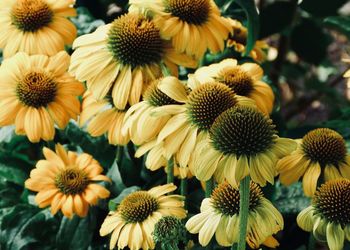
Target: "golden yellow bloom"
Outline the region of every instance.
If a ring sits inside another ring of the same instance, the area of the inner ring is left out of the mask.
[[[73,23],[66,18],[77,15],[73,6],[76,1],[72,0],[59,1],[53,0],[0,0],[0,25],[1,29],[0,36],[0,46],[3,50],[3,54],[5,58],[10,57],[19,52],[25,52],[30,55],[37,54],[42,54],[52,56],[60,51],[64,50],[64,45],[72,43],[76,36],[77,31]]]
[[[146,90],[143,95],[143,101],[132,106],[128,110],[125,115],[124,122],[123,133],[129,135],[133,143],[137,145],[140,145],[150,141],[156,138],[160,131],[171,117],[171,115],[165,115],[160,117],[156,117],[152,115],[153,111],[158,107],[169,105],[171,107],[179,103],[168,96],[158,89],[158,84],[170,84],[174,81],[178,81],[177,78],[168,76],[169,77],[160,78],[155,80],[150,84]]]
[[[245,51],[246,44],[247,38],[247,29],[237,20],[229,18],[227,18],[227,19],[231,26],[231,32],[227,41],[227,46],[229,47],[233,47],[236,51],[240,53],[244,53]],[[256,62],[261,63],[265,61],[267,57],[267,52],[269,48],[269,46],[265,41],[261,40],[257,40],[255,43],[254,47],[249,54],[249,56],[255,60]]]
[[[86,91],[83,98],[82,106],[82,110],[81,114],[79,118],[79,124],[81,127],[88,123],[87,128],[88,133],[95,137],[103,135],[107,132],[108,136],[109,143],[115,145],[125,145],[130,141],[129,135],[123,135],[122,130],[123,122],[126,111],[115,108],[110,98],[106,98],[99,101],[95,99],[90,91]]]
[[[112,249],[117,245],[118,249],[123,249],[128,246],[132,250],[137,250],[141,248],[145,250],[154,249],[155,246],[152,235],[156,223],[164,216],[174,216],[181,219],[185,218],[187,213],[184,207],[184,197],[179,195],[164,195],[175,190],[176,186],[173,184],[165,184],[167,185],[158,186],[153,188],[148,191],[137,191],[126,196],[119,205],[116,211],[111,211],[104,221],[100,229],[100,235],[105,236],[111,233],[110,245],[110,249]]]
[[[53,139],[55,133],[54,124],[63,130],[71,118],[76,119],[80,111],[80,103],[77,97],[84,91],[83,85],[67,73],[69,62],[69,55],[63,51],[52,57],[41,55],[29,56],[22,52],[18,53],[14,56],[8,59],[4,60],[0,68],[0,126],[15,124],[16,128],[16,133],[22,135],[26,134],[31,142],[38,142],[41,138],[47,141]]]
[[[147,158],[154,157],[150,162],[156,162],[162,157],[157,154],[161,153],[168,161],[172,156],[181,168],[187,168],[197,145],[200,141],[207,137],[210,126],[219,115],[226,110],[236,105],[246,105],[255,106],[250,99],[236,95],[229,87],[224,84],[217,82],[212,82],[204,84],[197,84],[193,81],[188,87],[193,90],[188,94],[188,88],[178,80],[175,77],[173,81],[162,82],[157,86],[162,92],[180,104],[167,105],[155,108],[153,111],[153,116],[160,117],[170,115],[172,116],[163,127],[160,131],[156,139],[145,144],[140,147],[137,152],[138,156],[150,150]]]
[[[263,113],[268,114],[272,112],[274,101],[274,95],[270,86],[261,80],[263,76],[263,71],[261,67],[254,63],[245,63],[241,65],[237,65],[237,60],[233,59],[225,59],[219,63],[213,64],[199,68],[195,72],[195,73],[189,76],[191,81],[197,81],[201,84],[216,81],[224,84],[231,88],[237,95],[248,97],[254,100],[257,106]]]
[[[201,203],[200,213],[190,218],[186,223],[186,227],[190,233],[199,234],[199,243],[203,246],[207,246],[214,234],[219,245],[226,247],[238,242],[239,230],[239,211],[240,197],[239,190],[234,188],[228,182],[223,182],[214,190],[210,198],[205,198]],[[278,246],[278,242],[271,236],[284,228],[284,224],[282,215],[278,211],[271,203],[270,201],[265,198],[259,186],[251,181],[250,186],[249,208],[248,217],[247,236],[246,240],[251,248],[258,248],[261,244],[265,244],[270,247],[274,247]]]
[[[95,159],[90,155],[85,153],[78,155],[74,152],[70,151],[67,152],[61,144],[56,144],[56,153],[46,147],[42,150],[46,160],[37,161],[36,168],[31,171],[30,178],[25,181],[25,187],[38,193],[35,198],[35,202],[39,205],[40,208],[51,206],[51,213],[56,214],[60,209],[65,216],[71,218],[76,214],[81,217],[86,217],[90,205],[96,205],[99,198],[104,199],[108,197],[110,193],[107,189],[100,185],[96,184],[97,181],[111,181],[108,177],[101,175],[103,169]]]
[[[327,128],[319,128],[311,131],[304,136],[302,140],[299,140],[297,149],[290,155],[280,160],[277,165],[277,170],[280,174],[280,180],[282,184],[289,185],[297,181],[303,175],[303,185],[304,193],[308,196],[312,196],[316,190],[317,182],[322,173],[322,175],[325,181],[344,177],[346,178],[350,178],[350,157],[347,153],[345,142],[342,136],[335,131]]]
[[[170,70],[172,74],[177,75],[177,65],[182,65],[188,67],[195,67],[198,63],[186,55],[176,53],[169,43],[161,38],[159,29],[155,26],[154,22],[140,15],[132,14],[125,14],[109,24],[99,27],[94,33],[81,36],[74,41],[73,46],[76,50],[72,55],[70,70],[80,81],[86,81],[88,88],[98,100],[103,98],[109,93],[111,93],[115,106],[120,110],[124,110],[128,103],[131,105],[138,103],[143,92],[149,82],[162,76],[162,68],[166,65]]]
[[[193,55],[198,59],[202,58],[208,47],[212,53],[216,53],[224,49],[224,40],[228,37],[231,27],[227,19],[220,16],[220,11],[213,0],[130,0],[129,3],[131,4],[130,11],[135,12],[139,11],[148,13],[150,11],[154,14],[153,19],[155,23],[160,30],[163,37],[171,40],[174,47],[178,52],[184,52],[189,55]]]
[[[328,246],[330,250],[343,250],[344,239],[350,241],[350,181],[346,179],[338,179],[329,181],[322,185],[315,193],[310,206],[305,209],[298,215],[297,220],[298,225],[304,230],[312,233],[317,240],[323,242],[327,241]]]
[[[220,183],[226,179],[231,185],[237,187],[238,184],[245,176],[250,175],[253,181],[263,186],[268,182],[274,184],[274,178],[277,174],[275,167],[278,160],[292,152],[296,147],[296,143],[290,139],[278,137],[271,119],[259,111],[250,107],[244,106],[236,106],[225,111],[217,118],[211,127],[209,133],[209,137],[199,143],[194,153],[193,166],[194,175],[201,181],[209,180],[213,176]]]

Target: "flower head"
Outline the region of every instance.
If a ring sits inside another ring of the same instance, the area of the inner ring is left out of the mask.
[[[1,109],[0,113],[0,126],[15,124],[17,134],[26,134],[31,142],[37,142],[41,139],[48,140],[52,140],[55,133],[54,124],[63,129],[67,124],[71,118],[76,119],[80,111],[80,104],[78,97],[84,90],[83,85],[67,73],[69,62],[69,55],[65,52],[61,52],[52,57],[41,55],[30,56],[21,52],[8,59],[4,60],[0,68],[0,86],[2,90],[0,94],[1,99],[0,104]]]
[[[335,131],[327,128],[320,128],[311,131],[304,136],[302,140],[299,140],[297,149],[289,156],[287,156],[279,161],[277,166],[277,170],[280,174],[280,180],[282,184],[288,185],[298,180],[303,175],[303,185],[304,191],[307,196],[312,196],[316,190],[317,182],[320,176],[322,175],[325,181],[343,177],[350,178],[350,157],[347,153],[345,142],[342,136]]]
[[[104,236],[112,233],[110,243],[110,249],[113,249],[116,245],[120,250],[127,246],[132,250],[137,250],[141,248],[145,250],[150,249],[154,249],[155,245],[152,235],[156,223],[164,216],[174,216],[181,219],[186,217],[186,212],[183,207],[184,207],[183,197],[178,195],[164,195],[175,190],[176,186],[172,184],[166,184],[166,185],[154,187],[148,191],[137,191],[126,196],[119,205],[116,211],[111,211],[102,224],[99,235]]]
[[[178,52],[184,52],[189,55],[194,55],[198,60],[202,57],[208,48],[214,53],[222,51],[224,47],[224,41],[228,36],[230,29],[230,25],[227,19],[220,16],[220,12],[213,0],[155,0],[130,0],[130,12],[151,12],[155,23],[160,30],[162,37],[171,40],[174,47]]]
[[[109,195],[109,191],[95,182],[100,181],[110,181],[110,179],[100,173],[104,170],[94,158],[90,155],[85,153],[78,155],[74,152],[70,151],[67,152],[61,144],[56,144],[56,153],[45,147],[43,153],[46,159],[38,161],[36,168],[31,171],[30,178],[25,181],[25,187],[38,193],[35,198],[36,202],[41,208],[51,206],[51,213],[56,214],[60,209],[66,217],[72,218],[74,214],[84,218],[88,212],[89,206],[97,204],[98,199],[106,199]]]
[[[297,220],[299,226],[306,231],[312,232],[316,239],[322,241],[327,241],[330,250],[339,250],[343,249],[344,239],[350,240],[350,181],[346,179],[335,179],[322,184],[315,193],[311,205],[305,209],[298,215]]]
[[[214,234],[219,245],[224,246],[230,246],[238,241],[239,229],[239,215],[240,197],[239,190],[234,188],[227,182],[223,182],[214,190],[210,198],[207,198],[202,201],[201,212],[188,220],[185,227],[192,233],[199,233],[199,241],[202,246],[206,246],[210,241]],[[251,181],[250,190],[248,219],[247,236],[246,240],[250,247],[255,248],[262,244],[270,242],[270,247],[276,247],[279,243],[271,236],[283,229],[283,220],[282,216],[274,206],[265,198],[259,186]]]
[[[138,103],[144,90],[150,82],[162,76],[162,71],[163,65],[166,65],[175,76],[177,73],[177,66],[182,65],[188,67],[195,67],[197,62],[185,55],[176,53],[169,43],[161,38],[159,29],[153,21],[141,15],[129,13],[118,18],[111,23],[100,27],[93,33],[81,36],[75,40],[73,46],[76,49],[72,55],[70,70],[79,80],[87,82],[87,87],[98,100],[103,99],[110,92],[115,106],[118,110],[124,110],[128,104],[132,105]]]
[[[245,106],[236,106],[227,110],[218,116],[210,129],[208,138],[199,143],[194,156],[193,165],[193,171],[198,179],[204,181],[210,178],[214,175],[215,179],[220,183],[226,179],[231,185],[236,186],[245,176],[250,175],[253,181],[263,186],[266,185],[266,181],[270,183],[274,183],[274,178],[277,174],[275,167],[278,159],[293,151],[297,144],[292,140],[278,137],[271,120],[264,114],[253,108]]]
[[[64,44],[71,44],[76,36],[77,31],[73,23],[66,18],[71,17],[76,15],[76,10],[73,8],[74,0],[62,1],[38,0],[9,0],[0,2],[0,17],[1,15],[0,25],[2,29],[0,36],[0,48],[3,48],[4,57],[7,58],[12,56],[18,52],[25,52],[30,55],[37,54],[42,54],[52,56],[64,49]]]

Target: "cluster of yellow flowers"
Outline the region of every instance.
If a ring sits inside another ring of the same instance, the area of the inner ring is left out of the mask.
[[[209,197],[202,201],[200,213],[190,218],[185,225],[188,231],[199,236],[200,245],[207,246],[214,235],[219,245],[230,246],[238,241],[240,198],[239,187],[242,180],[251,176],[247,233],[246,240],[250,247],[257,248],[262,244],[272,247],[279,245],[273,235],[284,228],[282,215],[263,194],[260,187],[273,183],[278,175],[282,184],[289,185],[303,177],[304,194],[313,198],[311,206],[302,211],[298,217],[299,227],[312,232],[318,240],[326,240],[331,250],[342,249],[344,238],[350,240],[350,180],[350,160],[343,137],[331,129],[322,128],[311,131],[299,140],[279,137],[270,116],[274,103],[274,94],[270,86],[262,80],[264,70],[256,63],[239,63],[234,59],[226,59],[214,64],[198,68],[183,81],[178,78],[178,66],[196,68],[207,50],[215,54],[230,45],[240,52],[244,52],[247,31],[238,21],[223,17],[213,0],[130,0],[130,11],[92,33],[76,38],[76,28],[68,19],[76,14],[73,0],[1,0],[0,5],[0,45],[5,59],[0,68],[0,126],[15,125],[16,134],[26,135],[31,142],[54,140],[56,126],[63,130],[71,119],[76,119],[93,137],[108,133],[109,143],[116,145],[125,145],[130,141],[137,145],[136,158],[147,154],[146,167],[153,171],[163,167],[168,171],[175,171],[181,179],[194,176],[201,181],[214,180],[218,184]],[[75,214],[81,217],[86,216],[90,207],[111,194],[98,181],[112,181],[102,173],[103,169],[92,156],[68,151],[58,143],[55,152],[47,148],[42,151],[46,159],[37,163],[25,185],[29,189],[38,193],[35,200],[40,207],[51,206],[52,215],[61,210],[64,215],[71,218]],[[111,233],[110,248],[154,249],[155,245],[152,235],[156,224],[162,217],[171,216],[183,219],[188,215],[184,205],[184,196],[169,194],[177,188],[170,183],[144,191],[137,191],[125,197],[116,210],[110,212],[99,230],[102,237]],[[257,62],[265,61],[267,44],[259,40],[250,55]],[[72,44],[74,51],[71,57],[64,51],[64,46]],[[84,96],[81,105],[78,96]]]

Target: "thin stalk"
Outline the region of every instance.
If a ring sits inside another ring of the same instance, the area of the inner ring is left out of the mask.
[[[208,198],[210,197],[214,188],[214,182],[213,178],[210,178],[207,182],[206,180],[205,193],[205,197]]]
[[[174,181],[174,163],[173,158],[171,158],[168,160],[167,167],[167,183],[173,183]]]
[[[315,242],[316,244],[315,240],[315,237],[314,237],[312,232],[311,231],[309,238],[308,246],[308,250],[315,250]]]
[[[120,165],[122,161],[123,153],[124,146],[117,146],[116,159],[116,163],[117,161],[118,167]]]
[[[186,177],[182,179],[181,178],[180,187],[180,194],[185,197],[187,197],[187,193],[188,183],[187,177]],[[185,210],[187,207],[187,203],[185,198]]]
[[[239,220],[239,234],[238,245],[237,250],[245,250],[246,248],[246,240],[247,228],[248,220],[249,204],[250,184],[250,176],[246,176],[243,180],[241,180],[239,188],[240,198]]]

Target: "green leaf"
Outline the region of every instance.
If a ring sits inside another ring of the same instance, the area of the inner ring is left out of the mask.
[[[103,20],[96,20],[91,14],[87,8],[83,7],[78,7],[77,10],[77,17],[71,18],[72,22],[74,23],[77,28],[78,32],[78,36],[79,36],[93,32],[98,27],[105,24]]]
[[[24,185],[24,182],[27,178],[27,174],[20,169],[5,165],[5,164],[0,163],[0,176],[4,178],[8,181],[15,183],[22,186]]]
[[[348,37],[349,40],[350,38],[350,18],[348,15],[347,17],[343,16],[332,16],[324,19],[324,24],[328,27],[332,28],[342,33]]]
[[[245,12],[248,20],[248,26],[247,24],[248,31],[247,44],[246,48],[245,55],[249,55],[250,51],[254,48],[255,42],[257,40],[259,33],[259,25],[260,25],[259,21],[259,17],[256,6],[254,0],[235,0],[235,2],[241,6]]]
[[[66,218],[68,217],[63,217],[60,226],[59,230],[56,237],[56,245],[57,249],[68,250],[84,250],[88,248],[91,243],[93,235],[96,225],[96,216],[97,216],[95,208],[90,208],[88,215],[84,218],[81,218],[75,215],[72,219]]]
[[[125,197],[130,194],[136,191],[140,190],[140,187],[136,186],[132,186],[125,189],[115,198],[109,201],[109,210],[111,211],[115,211],[116,208]]]
[[[109,191],[113,194],[117,195],[126,187],[123,182],[119,169],[117,161],[114,162],[114,163],[109,170],[108,169],[107,175],[112,181],[112,183],[108,188]]]
[[[323,17],[332,15],[336,15],[339,8],[340,8],[348,1],[346,0],[338,0],[326,1],[320,0],[322,1],[310,0],[303,0],[300,5],[300,7],[308,12],[313,15],[319,17]]]

